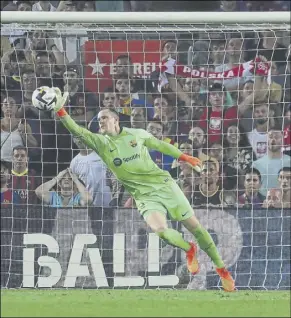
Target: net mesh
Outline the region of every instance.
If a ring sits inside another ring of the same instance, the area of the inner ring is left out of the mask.
[[[52,113],[38,111],[32,107],[31,99],[33,91],[39,86],[54,86],[71,93],[65,108],[73,119],[93,132],[98,133],[97,113],[104,107],[114,108],[119,114],[122,126],[146,129],[155,136],[206,162],[201,175],[182,163],[156,151],[150,151],[151,157],[160,168],[169,171],[195,209],[196,216],[210,232],[227,266],[233,274],[238,289],[290,289],[290,194],[291,190],[290,155],[290,26],[286,24],[149,24],[41,24],[1,24],[1,208],[1,288],[33,287],[124,288],[134,287],[145,288],[168,287],[198,289],[219,289],[221,284],[210,260],[204,252],[199,252],[200,273],[194,277],[187,273],[184,253],[160,241],[146,226],[129,194],[95,152],[86,151],[80,140],[73,138]],[[180,223],[169,221],[169,225],[183,233],[187,240],[193,239]],[[82,196],[87,190],[90,196]]]

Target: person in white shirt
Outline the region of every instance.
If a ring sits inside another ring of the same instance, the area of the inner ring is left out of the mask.
[[[51,1],[39,1],[32,5],[32,11],[56,11],[56,8],[49,2]]]
[[[254,104],[254,110],[253,114],[254,124],[254,129],[247,133],[247,137],[250,144],[255,154],[257,159],[262,158],[267,152],[267,145],[268,135],[267,133],[270,128],[273,128],[275,124],[274,119],[274,112],[267,103],[262,103],[258,104]]]
[[[282,153],[283,134],[282,131],[271,129],[268,134],[268,151],[266,155],[259,159],[253,162],[253,167],[259,170],[261,174],[262,178],[262,185],[260,191],[262,195],[266,196],[268,191],[273,188],[279,188],[278,178],[278,174],[280,170],[284,167],[290,167],[291,161],[291,157]]]
[[[74,173],[83,181],[93,198],[93,204],[91,205],[97,206],[108,207],[111,200],[111,195],[110,188],[106,184],[106,167],[97,153],[90,149],[87,149],[85,145],[81,141],[78,137],[73,137],[74,142],[80,150],[79,154],[73,158],[70,164],[70,167],[73,173]]]

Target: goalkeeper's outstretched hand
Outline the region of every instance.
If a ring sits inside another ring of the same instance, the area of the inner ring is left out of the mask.
[[[56,104],[54,108],[54,111],[57,112],[64,106],[67,100],[69,94],[68,92],[64,92],[63,96],[61,92],[61,91],[58,87],[54,87],[55,92],[56,94],[57,100]]]
[[[202,163],[200,159],[195,157],[190,156],[185,154],[183,154],[179,157],[179,161],[180,160],[187,162],[192,165],[193,169],[199,173],[201,172],[202,168]]]

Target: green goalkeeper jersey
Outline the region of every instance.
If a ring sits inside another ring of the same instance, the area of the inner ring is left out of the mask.
[[[73,119],[68,114],[60,119],[68,130],[75,136],[81,139],[83,143],[96,152],[102,159],[110,170],[115,174],[117,178],[124,186],[127,191],[136,199],[141,195],[148,193],[155,192],[166,186],[166,183],[171,177],[169,173],[159,168],[151,158],[148,149],[153,149],[175,158],[179,158],[182,152],[175,147],[169,144],[159,140],[144,130],[140,129],[122,128],[121,133],[115,136],[104,135],[93,133],[75,123]]]

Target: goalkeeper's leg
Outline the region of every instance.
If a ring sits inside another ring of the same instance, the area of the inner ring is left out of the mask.
[[[187,219],[182,220],[183,225],[187,228],[187,230],[193,234],[199,246],[211,259],[217,268],[216,270],[221,279],[223,287],[225,291],[233,291],[235,288],[234,281],[230,274],[225,267],[225,265],[212,238],[208,231],[204,228],[202,226],[194,215],[193,215]]]

